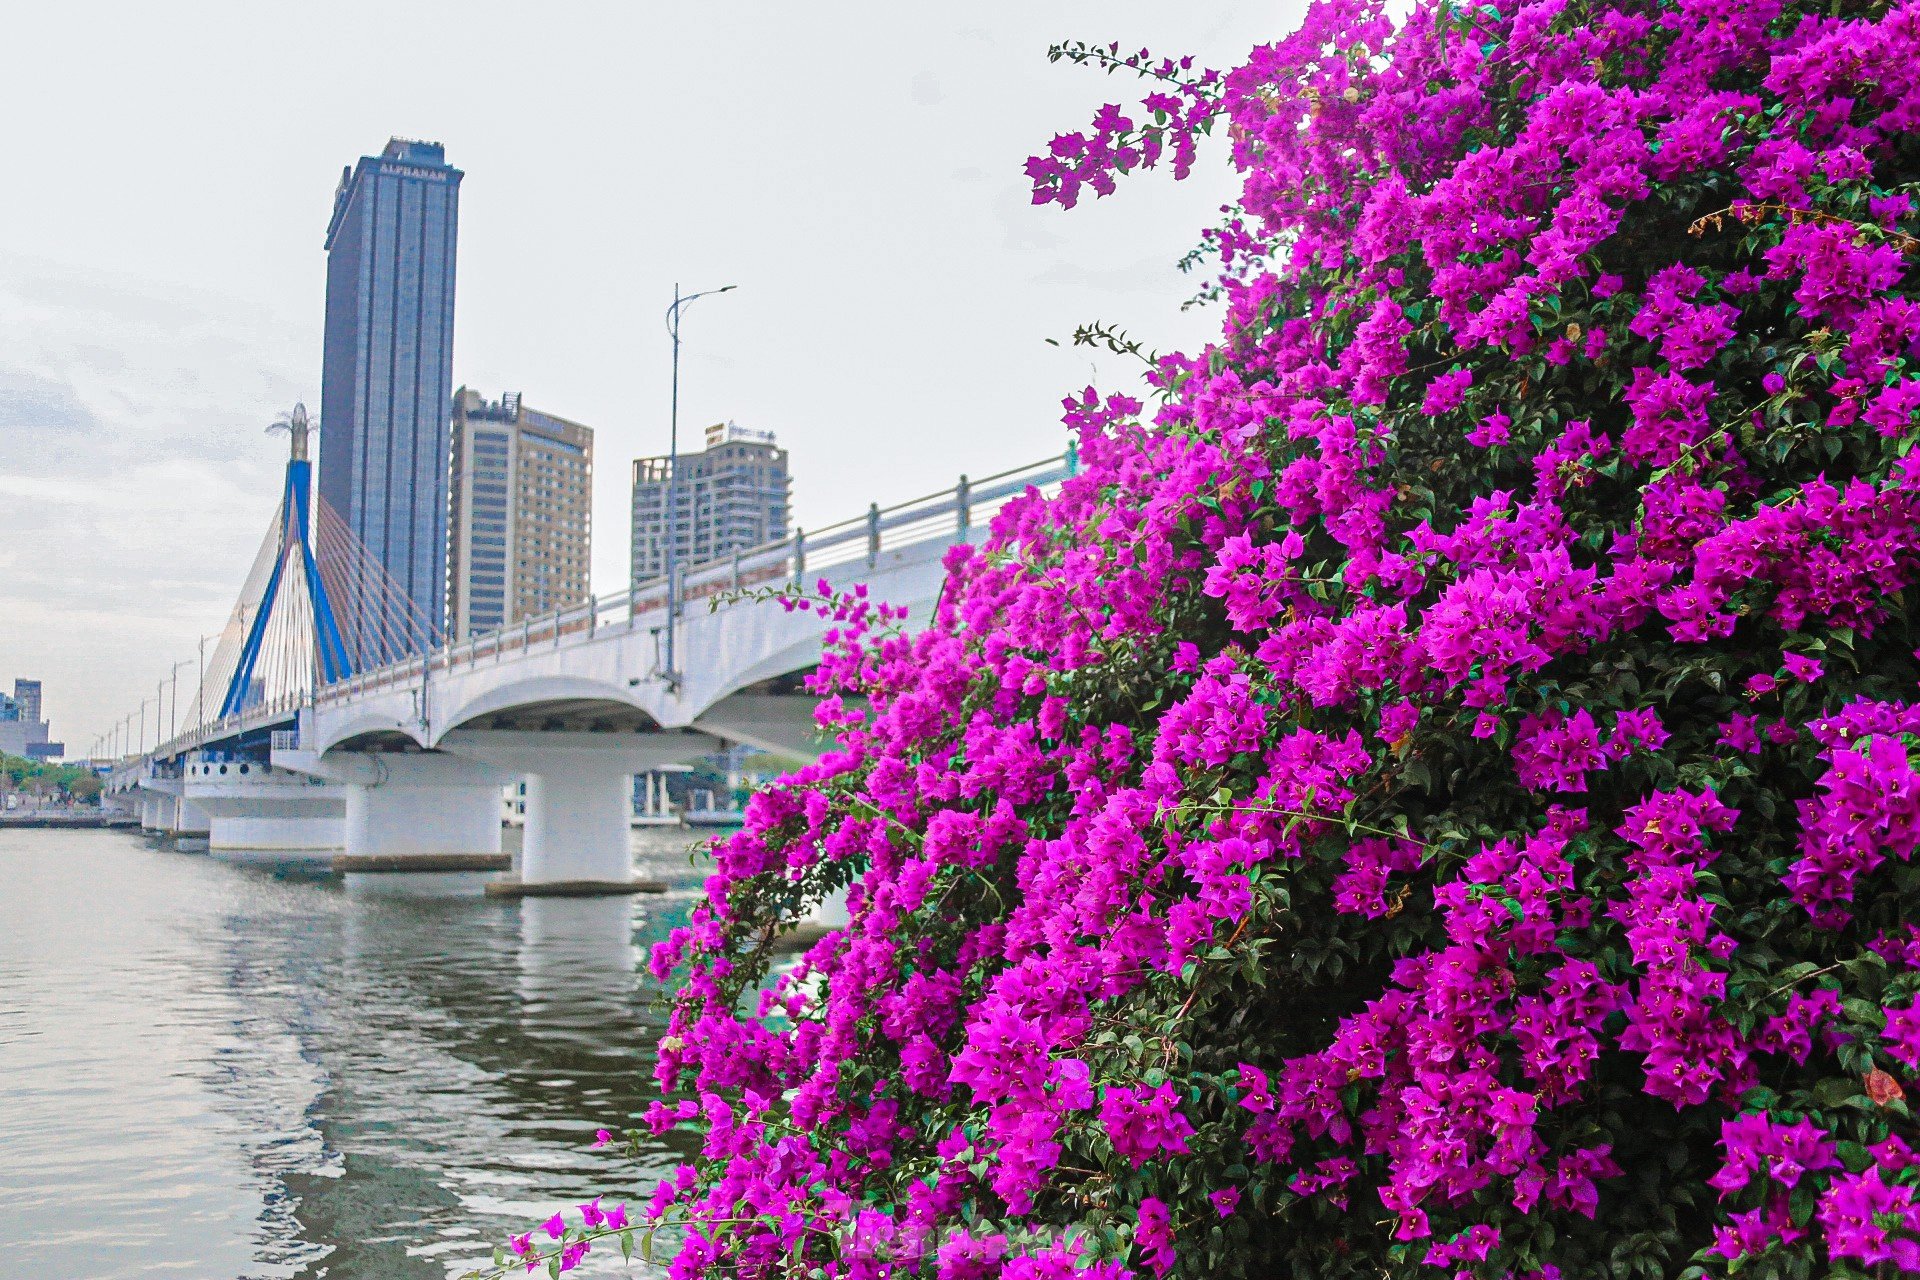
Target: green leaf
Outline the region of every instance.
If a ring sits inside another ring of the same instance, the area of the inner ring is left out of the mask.
[[[1876,1003],[1855,997],[1843,1000],[1842,1008],[1849,1018],[1862,1025],[1878,1029],[1884,1027],[1886,1019],[1885,1013]]]
[[[1839,1106],[1849,1099],[1860,1095],[1861,1087],[1856,1081],[1848,1077],[1828,1077],[1815,1085],[1812,1091],[1814,1098],[1821,1106],[1830,1108]]]

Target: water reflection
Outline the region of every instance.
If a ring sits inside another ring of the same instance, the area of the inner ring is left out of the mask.
[[[522,1028],[529,1037],[582,1036],[590,1042],[599,1028],[630,1010],[638,967],[635,942],[635,904],[628,898],[530,898],[520,902],[518,970]]]
[[[588,1147],[594,1128],[627,1124],[650,1098],[658,993],[642,962],[647,947],[686,917],[701,871],[687,866],[683,833],[636,832],[645,873],[674,879],[676,893],[631,899],[425,900],[346,896],[333,881],[281,868],[238,866],[153,847],[123,832],[0,832],[0,1138],[0,1241],[9,1244],[7,1272],[47,1280],[151,1275],[438,1279],[486,1262],[495,1239],[562,1206],[604,1192],[637,1197],[686,1153],[658,1143],[636,1158]],[[586,1273],[627,1273],[615,1251],[590,1258]]]

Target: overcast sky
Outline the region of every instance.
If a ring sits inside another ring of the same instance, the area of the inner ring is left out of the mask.
[[[261,429],[298,398],[318,411],[326,222],[340,169],[397,134],[439,140],[466,175],[461,194],[454,381],[501,393],[596,428],[595,590],[617,590],[627,577],[629,461],[666,448],[668,347],[661,321],[673,287],[739,286],[690,310],[683,329],[682,425],[727,419],[774,432],[791,452],[797,522],[812,527],[1054,453],[1064,446],[1058,400],[1096,377],[1090,353],[1063,344],[1079,321],[1112,320],[1161,349],[1203,340],[1216,316],[1178,310],[1194,283],[1172,268],[1234,186],[1218,139],[1187,184],[1154,174],[1070,213],[1030,205],[1021,163],[1057,131],[1082,127],[1102,101],[1134,102],[1139,84],[1044,59],[1059,38],[1114,39],[1225,66],[1298,22],[1298,5],[1059,0],[944,6],[869,3],[381,3],[16,6],[0,93],[10,198],[0,203],[0,689],[17,676],[42,677],[56,734],[79,754],[222,623],[276,504],[285,442]],[[1110,355],[1096,369],[1103,386],[1129,387],[1136,371]]]

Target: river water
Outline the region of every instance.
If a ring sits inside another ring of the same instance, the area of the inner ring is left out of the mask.
[[[294,866],[244,866],[177,851],[124,831],[0,831],[0,1275],[12,1280],[118,1280],[123,1277],[439,1280],[488,1263],[494,1241],[596,1193],[639,1200],[687,1153],[660,1142],[634,1157],[589,1147],[596,1127],[622,1128],[652,1097],[653,1042],[663,1018],[645,949],[686,917],[703,872],[690,866],[686,831],[636,831],[640,868],[676,886],[669,895],[604,899],[416,900],[349,896],[338,881]],[[585,1274],[629,1274],[614,1248],[588,1257]],[[635,1256],[632,1275],[656,1274]]]

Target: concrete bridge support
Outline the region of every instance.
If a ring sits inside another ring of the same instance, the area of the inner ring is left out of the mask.
[[[501,850],[500,790],[514,777],[487,764],[440,752],[314,752],[281,750],[273,753],[274,763],[339,786],[344,791],[344,852],[332,861],[351,891],[441,895],[468,895],[482,893],[485,883],[511,864]]]
[[[441,740],[443,749],[527,778],[525,832],[518,877],[504,892],[530,894],[630,893],[647,887],[634,878],[630,840],[633,775],[656,767],[696,759],[721,748],[719,740],[703,734],[682,731],[658,733],[456,730]]]
[[[241,857],[265,857],[332,850],[342,847],[345,798],[341,788],[298,773],[256,762],[210,761],[191,761],[186,768],[184,798],[207,816],[209,849],[215,853]]]
[[[185,796],[186,783],[183,777],[157,776],[148,779],[142,785],[158,794],[161,800],[157,830],[174,838],[177,848],[195,846],[209,837],[211,823],[206,812]]]
[[[190,800],[184,794],[176,798],[176,814],[174,829],[176,837],[186,839],[207,839],[210,833],[211,821],[205,810]]]
[[[142,780],[135,792],[143,832],[169,836],[175,827],[177,798],[169,786],[169,779],[150,779]],[[171,786],[176,789],[180,785],[176,780]]]
[[[579,763],[528,775],[527,810],[521,872],[522,883],[579,882],[617,883],[633,879],[629,836],[633,769],[616,760]]]

